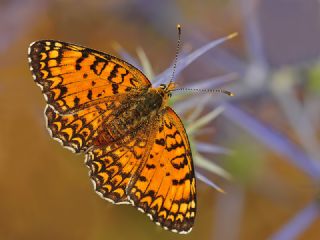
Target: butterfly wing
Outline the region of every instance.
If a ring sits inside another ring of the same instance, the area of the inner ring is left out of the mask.
[[[148,151],[148,137],[151,133],[152,129],[150,127],[146,128],[142,128],[133,135],[130,135],[119,141],[106,146],[97,146],[87,152],[86,157],[86,164],[89,169],[89,175],[94,185],[96,192],[103,198],[113,203],[118,204],[130,203],[127,198],[127,194],[126,190],[131,177],[137,172],[138,168],[141,164],[144,157]]]
[[[172,109],[168,107],[163,114],[151,149],[148,153],[146,162],[131,179],[127,189],[130,200],[138,209],[146,213],[154,221],[159,225],[174,232],[185,233],[190,232],[194,223],[196,208],[196,187],[194,171],[189,141],[182,122]]]
[[[115,57],[90,49],[76,45],[63,42],[48,40],[31,43],[29,50],[29,56],[30,68],[36,82],[41,88],[48,104],[45,113],[47,120],[47,126],[52,137],[60,142],[66,147],[73,151],[77,152],[84,151],[90,147],[98,134],[100,125],[117,107],[121,105],[122,100],[128,98],[131,94],[136,94],[143,89],[149,88],[151,85],[149,81],[140,71],[129,64]]]
[[[30,67],[36,83],[40,86],[48,104],[58,113],[62,115],[73,113],[97,104],[108,101],[113,101],[115,95],[125,94],[132,90],[145,88],[149,88],[151,84],[144,74],[128,63],[113,56],[87,48],[76,45],[58,41],[46,40],[33,42],[29,48],[29,57]]]

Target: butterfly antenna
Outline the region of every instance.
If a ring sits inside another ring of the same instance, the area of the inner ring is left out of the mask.
[[[179,24],[177,24],[178,36],[177,45],[175,57],[173,68],[173,70],[170,82],[169,81],[168,87],[173,81],[176,69],[178,58],[179,53],[180,49],[181,37],[181,25]]]
[[[229,96],[234,96],[234,93],[223,89],[201,89],[185,88],[178,88],[171,90],[174,91],[191,91],[202,92],[217,93],[221,93],[225,94]]]

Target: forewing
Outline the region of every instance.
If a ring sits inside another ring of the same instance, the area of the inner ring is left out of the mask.
[[[140,210],[148,214],[149,217],[159,225],[174,232],[185,233],[191,231],[194,221],[196,210],[196,193],[195,178],[189,141],[182,123],[180,119],[171,108],[167,108],[163,115],[151,149],[148,153],[147,159],[143,167],[130,182],[130,187],[128,194],[131,202]]]
[[[95,190],[101,197],[115,204],[120,204],[129,203],[126,190],[131,177],[135,174],[142,161],[147,151],[148,153],[148,136],[150,133],[151,128],[141,128],[138,132],[133,135],[129,135],[120,141],[106,146],[97,146],[89,150],[86,156],[86,164],[89,169],[89,175],[94,185]]]
[[[56,111],[60,114],[68,114],[77,112],[82,109],[113,99],[114,95],[120,95],[136,89],[149,88],[151,85],[148,79],[136,68],[122,60],[110,55],[87,48],[76,45],[58,41],[47,40],[43,40],[32,43],[29,48],[29,56],[30,68],[36,83],[40,86],[48,104]]]

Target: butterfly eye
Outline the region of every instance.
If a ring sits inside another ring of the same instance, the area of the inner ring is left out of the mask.
[[[166,85],[164,84],[160,84],[160,87],[163,89],[167,88],[166,87]]]
[[[170,91],[168,94],[169,97],[172,97],[172,93]]]

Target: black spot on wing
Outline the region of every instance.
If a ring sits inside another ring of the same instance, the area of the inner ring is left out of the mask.
[[[81,57],[76,60],[76,64],[75,68],[76,70],[80,70],[81,69],[81,65],[80,65],[84,59],[88,57],[88,53],[84,51],[82,53],[82,57]]]
[[[117,75],[118,70],[119,66],[120,65],[115,65],[111,71],[109,77],[108,75],[108,80],[111,82],[113,82],[113,77],[114,79]]]
[[[146,164],[146,167],[149,171],[150,169],[154,169],[157,167],[153,164]]]
[[[162,137],[161,139],[157,139],[156,138],[155,143],[162,146],[165,146],[165,141]]]
[[[77,106],[78,106],[78,105],[80,101],[81,100],[77,97],[75,97],[73,101],[74,101],[74,105]]]
[[[63,86],[61,86],[60,91],[60,97],[61,97],[66,94],[68,90],[67,87]]]
[[[144,182],[146,182],[147,178],[146,180],[146,177],[142,176],[139,176],[138,180]]]
[[[179,169],[183,168],[188,164],[188,160],[185,153],[184,153],[180,155],[175,157],[176,158],[171,159],[171,161],[170,161],[172,165],[175,169]],[[183,158],[183,160],[182,161],[178,161],[178,163],[177,163],[173,160],[180,159],[178,158]]]
[[[91,88],[88,92],[87,97],[89,100],[92,100],[92,92]]]
[[[113,94],[117,94],[118,92],[119,85],[114,83],[112,83],[112,90]]]
[[[178,180],[177,179],[173,179],[172,182],[173,185],[180,185],[184,184],[186,180],[190,180],[192,179],[192,175],[188,172],[189,173],[186,173],[184,177]]]

